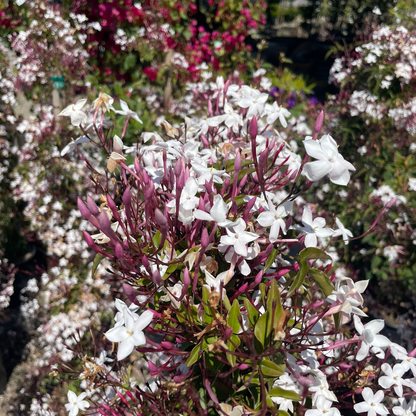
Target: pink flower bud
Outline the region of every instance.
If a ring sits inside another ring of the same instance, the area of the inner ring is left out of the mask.
[[[257,120],[255,116],[253,116],[252,121],[251,119],[249,130],[251,138],[251,140],[254,140],[255,142],[258,132]]]
[[[168,220],[159,208],[156,208],[154,214],[155,222],[156,220],[157,225],[159,225],[161,229],[166,229],[168,226]]]
[[[117,242],[114,249],[114,253],[116,257],[116,258],[121,259],[125,258],[124,257],[124,251],[120,243],[118,242]]]
[[[140,174],[142,171],[139,161],[136,157],[134,160],[134,166],[136,173]]]
[[[87,220],[91,217],[91,213],[88,209],[86,205],[84,203],[81,198],[78,197],[77,199],[77,203],[79,211],[80,211],[82,216]]]
[[[160,344],[163,348],[167,350],[171,350],[173,348],[173,344],[170,342],[166,341],[162,341]]]
[[[130,207],[131,203],[131,192],[129,187],[128,186],[125,190],[125,191],[122,198],[123,204],[127,207],[125,208]]]
[[[142,262],[143,268],[144,266],[146,270],[150,268],[150,264],[146,256],[143,256],[142,259],[141,264]]]
[[[158,374],[158,368],[155,364],[150,361],[148,361],[149,371],[150,369],[151,375],[155,375]]]
[[[183,287],[182,289],[181,298],[183,298],[187,292],[188,289],[191,283],[191,278],[190,280],[189,272],[187,267],[185,267],[183,281]]]
[[[123,283],[122,285],[124,293],[125,293],[127,297],[132,303],[136,304],[138,303],[137,300],[136,296],[137,292],[132,286],[126,283]]]
[[[313,140],[316,140],[322,128],[324,120],[324,111],[322,110],[318,116],[315,123],[313,130]]]
[[[89,196],[87,196],[87,202],[88,208],[92,215],[97,216],[101,213],[100,212],[94,200]]]
[[[84,236],[85,240],[86,241],[88,246],[97,253],[109,258],[113,259],[115,257],[113,256],[108,254],[103,251],[99,246],[95,244],[91,236],[85,231],[83,231]]]
[[[106,196],[107,203],[109,207],[113,212],[116,211],[117,211],[117,207],[114,201],[110,195],[108,193]]]
[[[159,270],[155,269],[157,270],[154,272],[153,271],[152,280],[155,284],[155,285],[160,286],[163,284],[163,280],[161,275],[159,271]]]
[[[205,227],[202,231],[201,240],[201,248],[203,248],[205,250],[207,246],[208,246],[210,241],[208,233],[206,228]]]
[[[237,148],[234,164],[234,169],[235,173],[238,173],[241,169],[242,164],[241,161],[241,155],[239,150]]]
[[[121,401],[130,408],[130,405],[129,404],[122,394],[116,390],[116,392],[118,395]]]

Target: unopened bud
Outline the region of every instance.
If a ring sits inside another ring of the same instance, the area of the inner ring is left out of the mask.
[[[97,216],[100,214],[99,208],[98,207],[93,199],[89,196],[87,198],[87,202],[88,208],[92,215]]]
[[[255,140],[257,137],[258,131],[257,120],[255,116],[254,115],[250,123],[250,127],[249,129],[250,135],[252,140]]]
[[[315,123],[313,130],[313,140],[316,140],[318,135],[320,132],[322,128],[324,120],[324,111],[322,110],[318,116]]]
[[[87,220],[91,217],[91,213],[87,207],[84,203],[81,198],[78,197],[77,199],[77,203],[79,211],[80,211],[82,216]]]
[[[130,188],[127,187],[124,193],[122,199],[123,203],[127,209],[131,204],[131,193]]]

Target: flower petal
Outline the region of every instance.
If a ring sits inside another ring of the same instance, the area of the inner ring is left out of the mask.
[[[317,160],[319,161],[310,162],[306,163],[302,171],[307,178],[309,180],[314,181],[318,181],[331,171],[333,165],[329,162],[324,160]]]

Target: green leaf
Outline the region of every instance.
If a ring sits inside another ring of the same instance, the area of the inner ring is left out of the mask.
[[[290,400],[295,401],[299,401],[301,400],[301,396],[296,393],[292,391],[283,389],[279,387],[274,387],[269,391],[269,395],[272,397],[281,397]]]
[[[104,255],[97,253],[95,256],[92,267],[91,274],[92,278],[94,278],[95,273],[99,265],[103,259],[104,257]]]
[[[304,249],[300,252],[298,256],[300,260],[314,260],[318,259],[323,260],[332,260],[332,258],[322,250],[312,247]]]
[[[204,322],[207,324],[211,323],[213,320],[213,318],[210,307],[207,305],[209,304],[208,300],[210,292],[208,288],[204,286],[202,289],[203,299],[203,306],[205,311],[204,318]]]
[[[256,337],[262,345],[264,347],[267,343],[267,341],[270,335],[271,329],[270,315],[269,311],[267,311],[262,315],[261,315],[256,324],[254,329],[254,333]]]
[[[255,325],[258,319],[260,314],[250,301],[246,298],[244,298],[244,305],[246,309],[248,316],[250,324],[250,326],[254,328]]]
[[[241,170],[238,175],[238,179],[240,182],[246,173],[248,176],[252,173],[256,171],[255,168],[246,168]]]
[[[222,299],[222,302],[227,311],[230,311],[231,309],[231,304],[228,297],[227,296],[226,294]]]
[[[238,346],[240,345],[241,341],[238,335],[234,334],[235,335],[231,335],[230,340],[227,341],[227,346],[230,351],[235,351]],[[236,356],[228,353],[226,355],[227,359],[231,366],[232,367],[234,367],[236,363]]]
[[[299,271],[295,277],[293,282],[290,288],[287,296],[289,297],[292,296],[295,291],[301,287],[305,279],[307,273],[309,268],[308,260],[314,260],[318,259],[323,260],[331,260],[331,257],[321,250],[316,248],[311,247],[303,250],[299,253],[298,257],[298,261],[300,265]]]
[[[270,324],[274,329],[283,314],[283,308],[281,302],[279,289],[277,283],[274,278],[271,282],[267,298],[267,310],[270,314],[271,317]],[[272,328],[270,328],[271,333]]]
[[[164,275],[163,277],[162,275],[163,280],[166,280],[169,276],[173,274],[179,266],[180,264],[176,261],[168,267]]]
[[[277,256],[278,251],[276,250],[278,249],[274,248],[273,249],[267,260],[265,264],[264,271],[264,273],[269,269],[274,262]]]
[[[321,289],[326,297],[332,294],[332,293],[335,289],[334,285],[333,284],[326,274],[320,270],[316,269],[310,269],[309,272],[310,275],[315,281]]]
[[[227,321],[227,322],[232,329],[233,329],[233,333],[236,334],[241,330],[241,327],[238,319],[241,315],[238,302],[236,298],[233,302]]]
[[[284,374],[286,366],[283,364],[279,365],[270,360],[266,359],[263,359],[261,363],[261,370],[264,376],[276,378],[279,377]]]
[[[194,347],[191,352],[185,364],[188,367],[192,366],[198,359],[200,350],[201,350],[202,343],[200,343]]]
[[[157,231],[153,237],[153,239],[152,237],[153,243],[155,247],[159,247],[159,246],[161,242],[161,232],[159,231]]]

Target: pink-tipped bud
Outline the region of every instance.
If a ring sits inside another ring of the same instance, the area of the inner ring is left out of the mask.
[[[142,170],[139,162],[138,158],[135,158],[134,161],[134,168],[137,174],[140,174]]]
[[[166,229],[168,226],[168,220],[159,208],[156,208],[154,214],[155,222],[156,220],[157,225],[159,225],[161,229]]]
[[[86,241],[88,246],[91,248],[95,245],[94,241],[89,233],[85,231],[83,231],[84,236],[85,240]]]
[[[104,211],[102,211],[98,216],[100,227],[105,234],[107,234],[111,228],[111,223],[106,212]]]
[[[302,376],[300,376],[297,380],[300,385],[306,388],[309,388],[313,383],[313,382],[310,378]]]
[[[174,169],[175,171],[175,175],[177,178],[181,176],[183,169],[183,167],[184,163],[182,158],[179,158],[177,162]]]
[[[171,350],[173,348],[173,344],[170,342],[166,341],[162,341],[160,344],[162,347],[163,348],[167,350]]]
[[[211,117],[213,116],[213,110],[211,100],[208,100],[208,111]]]
[[[158,373],[158,368],[155,364],[150,361],[148,361],[149,371],[150,369],[151,375],[159,374]]]
[[[210,148],[210,145],[208,141],[204,135],[201,135],[200,137],[202,142],[205,147],[206,148]]]
[[[123,204],[127,207],[129,207],[131,204],[131,192],[129,187],[128,186],[125,190],[125,191],[122,198]]]
[[[249,130],[251,138],[251,140],[255,140],[257,136],[258,132],[257,120],[255,116],[253,116],[252,121],[251,119]]]
[[[141,264],[142,262],[143,268],[144,266],[146,270],[150,268],[150,264],[146,256],[143,256],[142,259]]]
[[[188,269],[189,268],[185,267],[183,281],[183,285],[181,293],[179,300],[181,301],[184,297],[186,294],[191,282]]]
[[[124,293],[125,293],[127,297],[132,303],[137,304],[137,300],[136,295],[137,294],[136,290],[134,290],[132,286],[126,283],[123,283],[122,285]]]
[[[318,116],[315,123],[313,130],[313,140],[316,140],[322,128],[324,120],[324,111],[322,110]]]
[[[237,148],[234,164],[234,170],[237,174],[241,169],[242,164],[241,159],[241,155],[239,150]]]
[[[83,231],[84,237],[87,244],[92,250],[99,254],[101,254],[106,257],[109,258],[113,259],[115,257],[106,253],[96,244],[94,242],[91,236],[85,231]]]
[[[88,208],[92,215],[97,216],[98,216],[100,212],[94,200],[89,196],[87,198],[87,202]]]
[[[130,406],[126,399],[125,398],[121,393],[116,390],[116,392],[118,395],[121,401],[130,408]]]
[[[289,178],[290,180],[291,181],[295,179],[297,175],[298,171],[297,168],[295,171],[294,169],[291,173]]]
[[[267,149],[266,149],[260,154],[259,159],[259,166],[263,171],[266,170],[267,166],[267,161],[268,155],[269,153]]]
[[[163,280],[161,275],[159,271],[159,270],[156,269],[152,276],[152,281],[156,284],[154,285],[161,286],[163,284]]]
[[[246,370],[246,369],[250,367],[248,366],[250,365],[246,364],[242,363],[244,364],[240,364],[239,369],[242,370]]]
[[[91,213],[87,207],[84,203],[81,198],[78,197],[77,199],[77,203],[79,211],[80,211],[82,216],[87,220],[91,217]]]
[[[190,286],[191,280],[189,275],[189,271],[187,267],[185,267],[183,280],[184,288],[186,288]]]
[[[227,80],[224,85],[223,92],[224,92],[224,96],[225,96],[228,90],[228,88],[230,84],[230,79],[227,79]]]
[[[111,210],[112,212],[117,211],[117,207],[114,201],[110,195],[108,194],[107,193],[106,198],[108,206]]]
[[[125,258],[124,257],[124,251],[120,243],[118,242],[117,242],[114,249],[114,253],[116,257],[116,258],[121,259]]]
[[[210,242],[209,235],[206,228],[205,227],[202,231],[201,240],[201,248],[206,249]]]
[[[254,280],[250,285],[248,289],[248,290],[252,290],[256,287],[258,286],[262,279],[263,275],[263,270],[261,270],[256,276]]]

